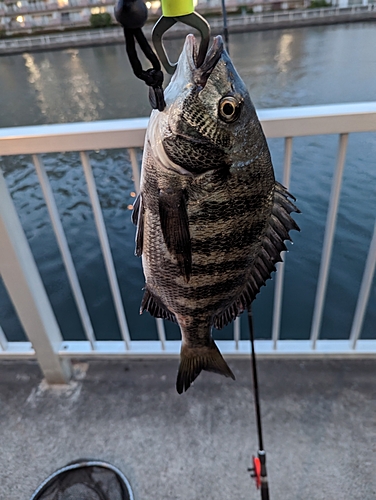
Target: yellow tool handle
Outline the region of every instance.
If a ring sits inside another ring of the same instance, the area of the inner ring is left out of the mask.
[[[162,0],[161,4],[162,12],[163,16],[168,17],[177,17],[190,14],[194,12],[194,5],[193,0]]]

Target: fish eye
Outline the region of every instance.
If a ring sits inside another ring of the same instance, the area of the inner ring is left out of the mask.
[[[239,116],[240,112],[240,103],[235,97],[231,96],[225,96],[220,100],[219,105],[219,118],[228,123],[234,122]]]

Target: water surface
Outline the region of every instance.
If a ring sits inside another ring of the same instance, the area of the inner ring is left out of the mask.
[[[245,82],[258,109],[276,107],[371,101],[376,101],[376,31],[373,24],[355,24],[257,32],[232,35],[230,49],[234,63]],[[0,57],[0,127],[148,116],[150,110],[147,97],[147,87],[132,75],[122,44]],[[295,217],[303,232],[293,234],[294,246],[287,257],[282,333],[283,338],[308,338],[333,171],[337,153],[338,137],[319,136],[294,139],[291,189],[303,214]],[[322,332],[323,338],[343,338],[348,336],[375,218],[376,134],[352,134],[350,138],[344,176]],[[119,338],[119,332],[80,162],[76,152],[43,156],[96,333],[99,338]],[[156,338],[154,323],[148,314],[138,315],[143,283],[140,261],[133,254],[134,229],[130,222],[130,206],[135,199],[128,153],[122,150],[90,152],[130,329],[134,338]],[[1,157],[0,166],[4,171],[28,238],[65,338],[83,338],[83,333],[30,156],[13,158]],[[274,282],[270,280],[255,303],[256,331],[259,337],[270,337],[272,301]],[[0,285],[0,323],[10,339],[23,339],[23,333],[4,289]],[[362,338],[373,336],[376,322],[376,286],[374,281]],[[282,178],[283,140],[269,141],[278,180]],[[167,47],[174,58],[182,47],[181,41],[168,42]],[[170,338],[177,338],[178,332],[173,325],[166,323]],[[226,329],[216,335],[228,336]]]

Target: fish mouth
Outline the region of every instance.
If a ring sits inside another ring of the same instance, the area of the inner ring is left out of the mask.
[[[198,44],[194,35],[188,35],[185,43],[184,50],[188,59],[192,73],[194,84],[203,88],[206,84],[210,76],[223,54],[224,48],[222,37],[219,35],[215,37],[211,46],[205,56],[203,63],[197,68],[197,61],[199,49]]]

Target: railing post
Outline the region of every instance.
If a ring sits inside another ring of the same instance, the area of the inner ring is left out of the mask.
[[[6,337],[0,325],[0,350],[6,351],[8,346],[7,338]]]
[[[40,366],[48,383],[55,384],[63,384],[68,382],[71,374],[69,359],[60,360],[58,354],[62,341],[62,336],[31,251],[1,170],[0,171],[0,273],[24,329],[35,351]]]
[[[106,269],[114,302],[115,308],[120,329],[127,350],[131,349],[131,339],[126,319],[118,282],[113,260],[107,233],[105,226],[102,212],[96,187],[95,181],[90,162],[89,157],[87,152],[80,152],[80,156],[82,164],[93,211],[96,225]]]
[[[33,161],[45,200],[59,248],[67,274],[68,278],[78,311],[86,336],[90,342],[92,349],[95,349],[96,340],[90,318],[82,292],[75,267],[72,258],[62,224],[59,215],[52,190],[42,159],[39,155],[33,155]]]
[[[360,335],[363,323],[367,305],[369,298],[374,274],[376,266],[376,221],[375,223],[373,235],[367,258],[357,303],[350,335],[351,348],[355,349]]]
[[[163,352],[166,348],[166,337],[165,332],[163,319],[161,318],[156,318],[156,324],[158,335],[161,344],[161,348]]]
[[[340,138],[338,156],[336,169],[333,178],[329,204],[321,261],[317,287],[310,338],[312,343],[312,348],[315,349],[320,330],[324,306],[324,302],[329,274],[329,267],[330,263],[336,223],[342,181],[342,177],[345,163],[348,140],[348,134],[340,134]]]
[[[140,170],[137,159],[136,152],[135,148],[129,148],[128,152],[129,152],[131,162],[133,178],[135,186],[136,192],[139,193],[140,189]]]
[[[234,332],[234,334],[235,348],[237,352],[239,350],[240,332],[240,328],[241,326],[240,321],[240,317],[237,317],[234,322],[233,330]]]
[[[273,348],[275,351],[277,348],[277,343],[280,337],[281,320],[282,310],[282,302],[283,286],[285,265],[285,261],[277,263],[277,271],[276,275],[274,299],[272,332]],[[285,144],[284,166],[283,173],[283,185],[289,190],[291,171],[292,147],[292,137],[285,137]]]

